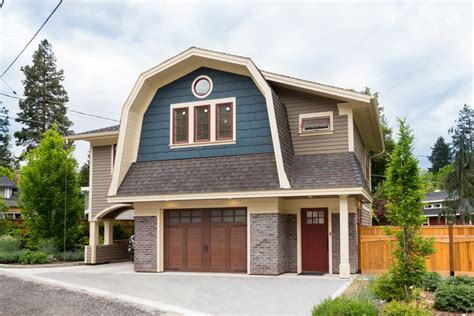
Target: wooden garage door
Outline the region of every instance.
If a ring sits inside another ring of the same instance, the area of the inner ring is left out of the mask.
[[[247,260],[247,240],[246,209],[205,209],[165,210],[165,270],[213,272],[246,272]]]

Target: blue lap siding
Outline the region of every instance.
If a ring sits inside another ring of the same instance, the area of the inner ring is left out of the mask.
[[[265,99],[250,77],[243,76],[206,68],[201,68],[159,89],[156,93],[144,115],[137,161],[167,160],[193,158],[201,158],[218,156],[265,153],[273,152],[273,148]],[[228,145],[202,146],[200,147],[169,149],[170,131],[170,104],[203,100],[203,106],[206,100],[223,98],[236,97],[236,144]],[[209,96],[203,99],[196,98],[191,91],[192,82],[198,75],[207,75],[213,80],[213,90]]]

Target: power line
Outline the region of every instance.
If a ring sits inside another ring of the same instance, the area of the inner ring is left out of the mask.
[[[60,0],[60,1],[58,4],[46,19],[40,27],[28,42],[25,46],[15,58],[4,71],[0,76],[1,77],[3,77],[18,59],[21,55],[26,49],[45,25],[56,11],[59,7],[62,4],[63,0]]]
[[[104,120],[112,121],[116,123],[119,122],[118,120],[110,118],[103,116],[92,114],[80,111],[70,109],[66,109],[70,112],[78,114],[85,116],[93,117],[98,118]],[[24,97],[17,96],[11,95],[4,93],[0,92],[0,96],[1,95],[11,98],[21,100],[26,100],[26,98]],[[53,101],[49,101],[47,102],[59,104],[61,102]]]

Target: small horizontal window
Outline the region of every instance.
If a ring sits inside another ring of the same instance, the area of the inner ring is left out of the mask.
[[[316,134],[326,132],[333,132],[333,116],[332,112],[321,112],[319,113],[301,114],[299,117],[299,134]]]

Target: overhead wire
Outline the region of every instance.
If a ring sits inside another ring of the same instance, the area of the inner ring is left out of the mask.
[[[46,24],[59,7],[62,4],[63,0],[60,0],[56,7],[53,10],[42,24],[40,27],[34,34],[28,42],[7,67],[0,76],[1,77],[3,77],[15,63],[22,54]]]

